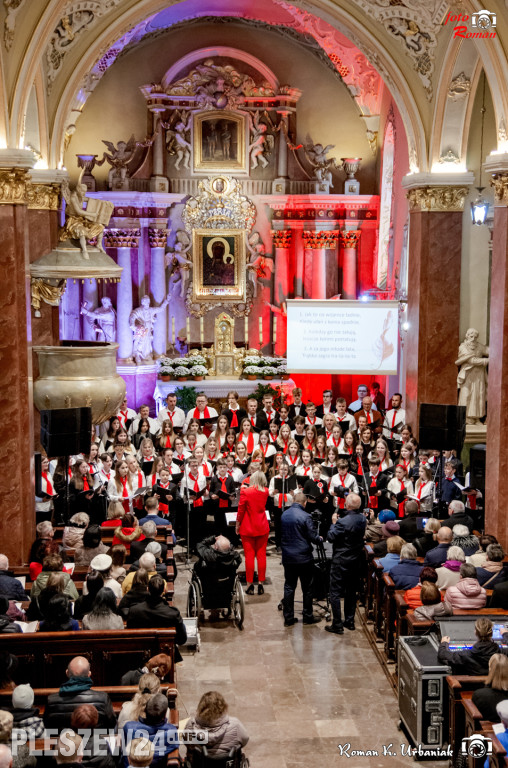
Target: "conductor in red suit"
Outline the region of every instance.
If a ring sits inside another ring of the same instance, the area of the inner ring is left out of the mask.
[[[266,573],[266,550],[269,532],[269,525],[266,513],[266,508],[268,496],[267,481],[264,473],[258,470],[252,474],[248,487],[242,486],[240,494],[236,525],[236,533],[240,535],[244,549],[246,570],[246,579],[248,586],[246,593],[250,595],[254,594],[254,563],[257,558],[258,578],[258,595],[264,594],[264,584]]]
[[[354,413],[354,417],[358,426],[358,421],[361,416],[365,416],[367,420],[367,424],[372,427],[373,431],[377,435],[382,433],[383,418],[380,412],[372,408],[372,401],[371,397],[367,396],[362,399],[362,409]]]

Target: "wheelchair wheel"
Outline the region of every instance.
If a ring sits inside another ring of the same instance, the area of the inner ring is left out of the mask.
[[[187,617],[198,618],[198,625],[202,610],[201,594],[197,585],[194,581],[190,581],[187,599]]]
[[[245,605],[243,589],[239,579],[237,578],[235,582],[234,590],[232,598],[232,611],[234,620],[239,630],[242,630],[244,621]]]

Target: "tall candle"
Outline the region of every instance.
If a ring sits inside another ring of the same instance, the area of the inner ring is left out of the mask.
[[[204,342],[204,319],[202,316],[200,319],[200,340],[202,346]]]
[[[263,329],[262,318],[260,315],[259,320],[259,338],[260,348],[262,348],[263,344]]]
[[[233,317],[231,322],[232,332],[232,341],[234,347],[235,337],[235,320]]]
[[[172,320],[172,344],[175,345],[176,338],[175,337],[175,318],[173,315]]]
[[[273,342],[274,346],[276,344],[277,330],[277,317],[278,316],[274,315],[273,322]]]
[[[248,344],[248,316],[245,316],[244,321],[244,330],[245,348],[247,349],[249,345]]]
[[[188,316],[186,320],[187,341],[187,345],[190,350],[190,319]]]

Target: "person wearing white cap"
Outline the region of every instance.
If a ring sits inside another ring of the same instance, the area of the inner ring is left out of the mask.
[[[117,581],[110,576],[110,570],[112,566],[112,559],[110,555],[104,554],[99,554],[93,558],[90,564],[91,569],[100,572],[104,579],[104,587],[109,587],[114,593],[116,598],[122,598],[122,587]],[[83,588],[83,594],[87,595],[87,586],[85,581]]]
[[[29,684],[23,684],[18,686],[12,691],[12,700],[13,728],[25,732],[28,738],[39,738],[43,735],[44,729],[44,725],[38,709],[33,707],[34,701],[34,692]]]

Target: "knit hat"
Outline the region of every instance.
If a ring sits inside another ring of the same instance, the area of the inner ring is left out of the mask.
[[[14,708],[21,709],[27,709],[31,708],[34,702],[34,692],[30,685],[31,684],[21,684],[14,689],[12,695],[12,704]]]
[[[156,558],[160,557],[162,550],[161,544],[157,541],[153,541],[148,544],[145,551],[152,553],[155,557]]]
[[[378,518],[379,522],[383,524],[387,522],[388,521],[395,520],[396,518],[395,511],[386,509],[379,512]]]
[[[106,571],[110,569],[112,565],[112,559],[110,555],[104,554],[100,554],[95,556],[92,560],[90,564],[91,568],[97,571],[101,572]]]
[[[398,522],[394,520],[388,520],[382,527],[382,533],[387,539],[391,536],[399,534],[400,527]]]

